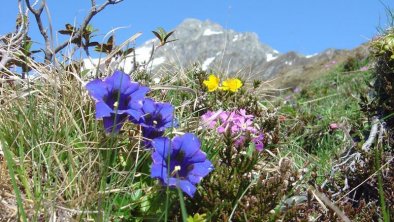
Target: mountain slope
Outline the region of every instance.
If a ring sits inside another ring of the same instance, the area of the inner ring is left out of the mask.
[[[176,41],[160,47],[155,51],[151,60],[150,58],[153,45],[158,46],[158,40],[151,40],[136,49],[136,61],[140,63],[150,62],[146,65],[156,75],[160,75],[164,73],[173,72],[180,69],[189,67],[195,63],[199,63],[203,70],[241,76],[252,79],[265,80],[272,80],[273,87],[295,86],[300,82],[317,78],[319,74],[326,71],[328,65],[345,61],[348,57],[358,53],[365,57],[367,54],[366,45],[353,50],[346,50],[328,49],[320,53],[313,55],[307,56],[294,52],[289,52],[282,54],[259,40],[257,34],[249,32],[240,33],[230,29],[226,29],[219,25],[208,20],[202,21],[195,19],[186,19],[180,25],[175,28],[175,32],[171,38],[177,39]],[[129,72],[133,66],[133,58],[128,58],[124,64],[125,71]]]

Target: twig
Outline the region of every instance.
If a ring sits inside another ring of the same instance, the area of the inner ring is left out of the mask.
[[[371,129],[370,134],[366,142],[363,144],[362,149],[363,151],[368,152],[370,147],[375,140],[376,137],[378,133],[378,127],[380,122],[378,118],[375,115],[372,119],[372,125]]]
[[[64,48],[71,42],[81,37],[84,31],[93,17],[98,13],[102,11],[106,6],[111,5],[117,4],[123,1],[124,0],[108,0],[104,3],[98,7],[97,6],[95,1],[93,0],[91,2],[92,6],[88,14],[85,18],[78,32],[74,35],[68,40],[64,42],[58,46],[54,49],[54,54],[55,54]]]
[[[43,23],[41,17],[43,10],[46,4],[46,0],[42,0],[40,6],[39,5],[38,9],[34,9],[32,5],[30,4],[30,0],[25,0],[26,4],[27,7],[34,16],[37,23],[37,25],[42,36],[43,36],[45,43],[45,48],[44,52],[45,56],[45,60],[50,61],[52,57],[51,47],[50,43],[51,43],[48,35],[46,30],[43,25]]]
[[[310,188],[315,197],[317,197],[317,199],[320,199],[324,204],[325,205],[335,212],[342,220],[343,221],[347,222],[351,222],[349,218],[344,214],[344,212],[339,209],[333,202],[328,199],[326,195],[320,192],[313,187],[311,185]]]
[[[376,171],[371,175],[363,181],[358,185],[351,190],[345,194],[340,198],[337,200],[335,201],[337,202],[339,201],[357,189],[373,177],[380,171],[390,163],[394,160],[394,157],[393,157],[384,164]]]
[[[45,48],[44,52],[45,56],[45,60],[48,64],[52,60],[54,55],[66,47],[71,42],[81,37],[83,33],[93,17],[100,12],[105,9],[108,5],[112,5],[120,3],[125,0],[106,0],[101,6],[97,6],[95,0],[91,0],[91,7],[89,12],[85,18],[80,28],[70,39],[65,41],[52,50],[51,47],[51,42],[47,33],[46,29],[44,28],[41,16],[44,9],[46,5],[46,0],[42,0],[40,5],[38,9],[34,9],[33,5],[30,4],[30,0],[25,0],[27,6],[34,16],[41,34],[43,36],[45,43]]]
[[[64,207],[60,206],[56,206],[56,208],[67,211],[73,214],[97,214],[100,212],[98,211],[93,211],[83,210],[71,209]]]
[[[28,14],[28,10],[24,13],[23,13],[21,0],[18,0],[18,4],[19,16],[21,16],[21,24],[19,27],[17,24],[17,29],[15,33],[11,33],[8,35],[0,36],[0,71],[4,69],[8,70],[9,71],[6,67],[6,65],[13,57],[10,52],[15,51],[17,51],[21,46],[22,42],[26,36],[28,27],[27,24],[25,17],[27,18]]]

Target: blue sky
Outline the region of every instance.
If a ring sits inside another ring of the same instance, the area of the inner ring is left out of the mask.
[[[160,26],[168,30],[173,29],[186,18],[208,19],[230,29],[240,32],[256,32],[261,42],[265,43],[281,52],[296,51],[305,54],[311,54],[322,51],[327,48],[351,49],[366,41],[376,35],[378,27],[387,27],[387,18],[384,5],[394,8],[394,1],[384,0],[238,0],[200,0],[196,1],[178,0],[157,1],[151,0],[126,0],[120,4],[108,7],[93,19],[92,24],[99,29],[100,36],[96,39],[101,41],[103,35],[113,28],[120,27],[127,27],[117,32],[116,37],[119,42],[126,39],[137,32],[144,32],[136,44],[139,44],[154,37],[150,31]],[[81,23],[90,6],[90,0],[69,0],[65,1],[53,0],[47,0],[54,30],[62,29],[65,23]],[[16,0],[3,0],[0,10],[0,35],[13,30],[15,18],[17,11]],[[32,25],[31,32],[33,39],[42,42],[38,35],[36,28]],[[97,0],[98,4],[104,0]]]

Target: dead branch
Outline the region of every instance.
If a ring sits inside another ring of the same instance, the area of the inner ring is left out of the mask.
[[[54,55],[66,47],[71,42],[81,37],[84,31],[94,16],[103,10],[109,5],[115,5],[125,0],[107,0],[102,4],[98,6],[95,0],[91,0],[91,7],[80,28],[75,34],[71,36],[71,38],[58,45],[55,49],[51,50],[51,40],[50,40],[46,30],[43,26],[41,15],[42,15],[42,12],[46,5],[46,0],[42,0],[40,6],[36,9],[30,4],[30,0],[25,0],[27,6],[30,11],[34,16],[41,34],[43,36],[45,43],[45,48],[44,52],[45,56],[45,61],[49,63],[52,61]]]
[[[324,194],[320,192],[316,189],[314,187],[310,186],[309,188],[317,199],[321,201],[324,205],[328,207],[336,213],[339,218],[343,221],[348,222],[350,222],[350,219],[346,216],[344,212],[340,210],[338,206],[337,206]]]
[[[93,0],[91,1],[92,5],[92,6],[88,14],[85,18],[78,32],[74,35],[68,40],[64,42],[55,48],[54,53],[55,54],[64,48],[71,42],[81,37],[81,36],[83,32],[86,28],[90,22],[93,17],[100,12],[105,9],[108,5],[112,5],[117,4],[123,1],[124,0],[108,0],[104,3],[101,5],[97,7],[96,2]]]
[[[378,133],[378,126],[381,125],[377,117],[373,117],[372,121],[372,125],[370,134],[366,142],[363,144],[362,149],[363,151],[368,152],[370,147],[375,140],[376,137]],[[383,126],[379,126],[381,127]],[[382,131],[381,129],[380,131]]]
[[[28,28],[27,21],[28,11],[24,12],[23,14],[22,4],[22,0],[18,0],[18,5],[19,15],[21,19],[21,23],[19,26],[17,23],[17,29],[15,32],[7,34],[7,35],[0,36],[0,71],[4,70],[2,69],[7,69],[6,65],[13,57],[11,52],[13,52],[19,50],[22,44],[22,42],[25,38],[27,34]]]

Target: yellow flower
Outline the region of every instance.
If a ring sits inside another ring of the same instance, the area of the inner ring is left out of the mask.
[[[229,79],[228,79],[221,84],[224,86],[220,87],[220,88],[225,91],[229,90],[233,92],[237,92],[239,88],[241,88],[243,84],[242,84],[241,80],[240,80],[237,78],[231,78]]]
[[[208,77],[208,80],[203,81],[203,84],[208,88],[208,92],[212,92],[216,90],[218,88],[220,80],[219,79],[219,78],[212,74]]]

